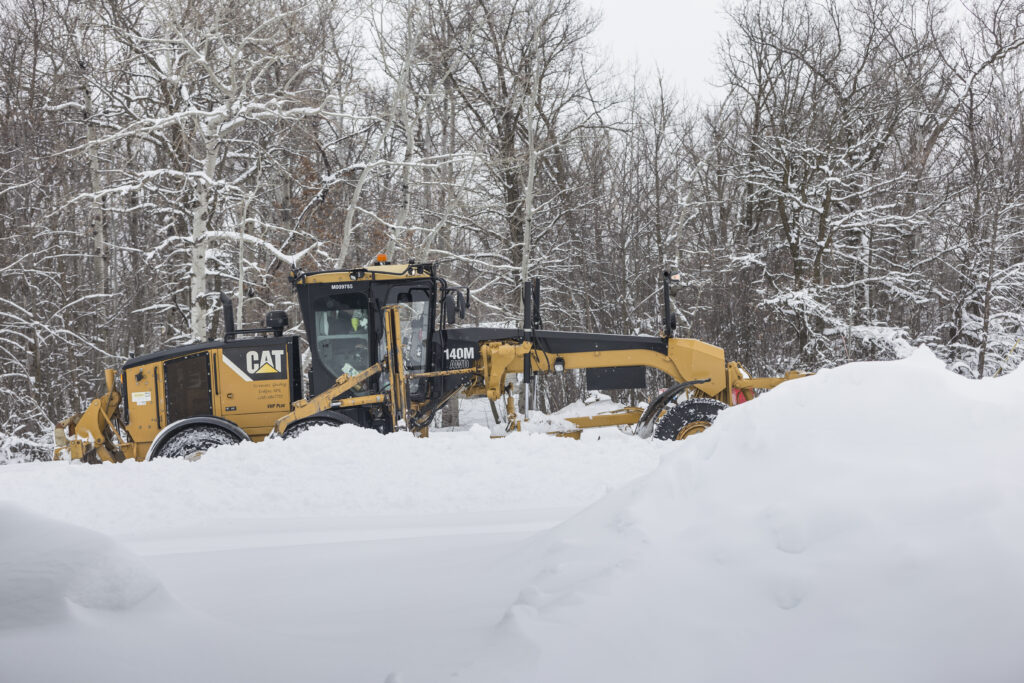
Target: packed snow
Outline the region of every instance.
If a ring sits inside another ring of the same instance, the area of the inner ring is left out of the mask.
[[[1024,679],[1024,656],[1017,642],[1024,626],[1024,426],[1018,416],[1024,393],[1024,372],[976,382],[948,373],[930,353],[921,349],[905,361],[853,364],[794,381],[722,414],[713,428],[682,443],[640,441],[611,428],[585,434],[581,442],[526,432],[495,440],[483,426],[420,440],[405,434],[383,436],[349,427],[311,432],[297,439],[214,449],[196,463],[173,461],[94,466],[34,462],[0,468],[0,680],[475,681],[1014,681]]]

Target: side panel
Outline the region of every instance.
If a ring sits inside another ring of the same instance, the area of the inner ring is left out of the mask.
[[[134,442],[151,442],[160,429],[158,417],[159,394],[162,390],[157,378],[159,363],[151,363],[134,367],[127,368],[123,371],[125,394],[124,399],[128,421],[127,428]]]
[[[258,344],[232,343],[213,353],[215,363],[217,387],[214,414],[235,423],[256,441],[269,434],[277,417],[290,412],[294,389],[291,373],[296,363],[293,357],[295,345],[290,338],[282,338],[279,344],[269,345],[265,342]]]
[[[435,351],[438,355],[438,363],[434,366],[442,371],[465,369],[472,367],[480,358],[479,343],[475,341],[467,341],[450,337],[445,331],[435,333]]]

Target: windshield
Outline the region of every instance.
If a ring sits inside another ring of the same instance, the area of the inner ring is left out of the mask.
[[[361,293],[348,293],[332,294],[315,299],[313,303],[313,313],[315,324],[316,352],[325,368],[335,377],[355,375],[369,367],[369,326],[367,297]]]

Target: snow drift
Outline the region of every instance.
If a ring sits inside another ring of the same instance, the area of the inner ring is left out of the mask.
[[[160,583],[146,568],[141,560],[107,537],[93,531],[47,519],[19,509],[13,505],[0,503],[0,630],[53,623],[69,618],[69,606],[74,605],[91,609],[122,610],[134,607],[159,589]]]
[[[724,413],[713,429],[683,443],[657,470],[535,541],[530,552],[540,568],[499,625],[493,647],[462,675],[468,680],[549,681],[1007,681],[1024,679],[1024,547],[1024,420],[1024,373],[974,382],[947,372],[929,352],[898,362],[853,364],[781,386],[757,400]]]
[[[176,602],[142,559],[104,534],[36,515],[10,504],[0,503],[0,681],[147,681],[155,683],[186,681],[222,681],[226,683],[269,683],[287,680],[339,680],[329,663],[320,662],[317,671],[308,672],[309,653],[293,642],[286,652],[274,636],[227,626]]]

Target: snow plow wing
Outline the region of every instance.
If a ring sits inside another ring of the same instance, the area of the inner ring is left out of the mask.
[[[93,399],[85,411],[67,418],[55,426],[55,441],[54,460],[80,459],[88,462],[120,462],[125,459],[122,450],[113,442],[117,438],[117,430],[114,424],[121,396],[114,386],[115,372],[112,368],[105,371],[106,392],[103,396]]]

